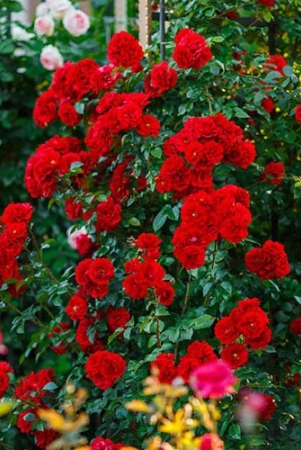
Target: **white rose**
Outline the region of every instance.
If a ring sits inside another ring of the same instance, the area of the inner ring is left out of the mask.
[[[23,28],[17,25],[13,25],[11,29],[12,39],[15,41],[29,41],[33,38],[35,38],[35,36],[33,33],[29,33]]]
[[[63,64],[63,58],[59,51],[55,46],[51,45],[48,45],[43,48],[40,58],[40,61],[43,67],[48,70],[55,70],[55,69]]]
[[[48,15],[50,13],[50,9],[49,6],[45,3],[41,3],[37,5],[35,13],[36,17],[40,17],[46,15]]]
[[[37,34],[41,36],[44,35],[48,36],[52,36],[53,34],[55,24],[53,19],[49,16],[44,16],[40,17],[36,17],[34,24],[34,28]]]
[[[71,4],[70,0],[53,0],[50,4],[51,12],[54,18],[57,19],[62,19],[70,12],[74,9],[73,5]]]
[[[73,36],[78,36],[82,35],[86,33],[90,26],[90,21],[89,16],[82,11],[80,10],[75,10],[74,8],[74,10],[70,12],[65,16],[63,20],[63,24],[66,30]]]

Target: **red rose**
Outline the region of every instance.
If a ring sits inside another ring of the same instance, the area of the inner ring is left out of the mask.
[[[284,165],[280,162],[271,162],[266,165],[266,166],[264,171],[261,176],[261,179],[265,181],[270,184],[276,185],[280,185],[282,182],[285,176],[285,169]]]
[[[175,43],[176,45],[172,56],[179,68],[186,69],[191,68],[195,69],[199,69],[212,59],[212,54],[209,46],[207,46],[205,38],[187,27],[177,33],[175,37]]]
[[[295,110],[295,118],[298,123],[301,123],[301,105],[298,105]]]
[[[195,245],[188,245],[181,248],[175,248],[173,252],[176,257],[187,270],[191,269],[195,269],[201,266],[205,263],[205,257],[206,255],[204,250],[202,247]]]
[[[0,362],[0,397],[4,397],[3,396],[9,387],[10,381],[8,374],[13,372],[13,370],[8,363],[4,362]]]
[[[151,370],[153,371],[157,369],[158,373],[159,371],[158,378],[160,383],[169,384],[171,384],[173,380],[177,376],[177,372],[176,368],[174,364],[174,355],[170,353],[162,353],[164,354],[159,354],[156,358],[151,364]]]
[[[72,103],[68,102],[62,102],[59,107],[58,111],[58,115],[61,120],[65,125],[73,127],[74,126],[78,124],[81,120],[82,116],[77,112]]]
[[[143,258],[146,261],[158,259],[161,255],[159,247],[162,241],[158,236],[152,233],[141,233],[137,238],[135,241],[136,244],[139,249],[142,250]]]
[[[169,282],[165,281],[160,281],[156,283],[155,292],[156,297],[158,298],[159,302],[165,306],[170,306],[173,301],[174,296],[175,294],[174,289]]]
[[[109,62],[113,64],[116,67],[132,68],[132,71],[136,71],[139,69],[141,60],[143,57],[143,50],[139,42],[136,38],[125,31],[123,31],[114,34],[109,43],[107,48]]]
[[[200,366],[200,362],[198,359],[188,355],[187,355],[180,357],[180,361],[177,367],[177,376],[181,377],[186,384],[189,380],[191,373]]]
[[[34,121],[38,127],[43,128],[47,126],[51,122],[55,121],[57,118],[57,98],[55,93],[53,89],[49,89],[41,94],[38,98],[36,102],[34,107],[33,114]]]
[[[169,67],[168,63],[164,61],[164,62],[153,66],[150,74],[146,77],[144,82],[146,93],[151,97],[159,97],[163,95],[163,93],[173,88],[177,84],[178,75],[175,69]]]
[[[296,319],[289,324],[289,327],[292,333],[294,334],[301,335],[301,317]]]
[[[86,376],[92,380],[93,382],[99,389],[104,390],[110,388],[124,373],[126,369],[126,363],[124,359],[118,354],[104,350],[102,351],[98,351],[94,353],[89,357],[85,366]]]
[[[66,314],[70,317],[71,320],[76,321],[80,320],[84,318],[88,310],[87,300],[78,292],[78,293],[72,296],[69,301],[65,310]]]
[[[240,333],[237,327],[237,323],[229,316],[225,317],[224,317],[216,323],[214,330],[215,337],[220,340],[222,344],[229,344],[233,342],[238,338]]]
[[[245,261],[247,269],[251,272],[255,273],[260,279],[265,280],[273,278],[278,278],[280,279],[287,275],[290,271],[290,268],[286,253],[285,254],[284,246],[280,243],[269,240],[265,242],[262,248],[258,248],[250,250],[245,256]]]
[[[33,403],[37,405],[41,405],[41,400],[47,392],[43,390],[44,386],[48,383],[52,381],[54,376],[53,369],[42,369],[36,373],[32,372],[27,376],[23,379],[19,380],[18,384],[15,389],[15,397],[24,401],[24,402],[28,402]]]
[[[114,203],[113,198],[108,196],[107,201],[99,203],[96,208],[97,220],[95,224],[96,230],[98,233],[104,231],[111,231],[116,228],[119,224],[121,220],[121,208],[119,204]]]
[[[147,136],[158,137],[161,126],[160,122],[152,115],[143,115],[140,122],[136,128],[137,133],[142,136],[147,137]]]
[[[10,203],[4,210],[2,216],[0,217],[0,221],[7,225],[11,223],[23,223],[27,224],[30,222],[33,212],[33,207],[28,203]]]
[[[131,316],[129,312],[124,308],[120,308],[114,309],[111,307],[109,307],[107,313],[107,322],[109,331],[113,332],[118,328],[125,328],[126,323],[130,320]]]
[[[274,111],[275,107],[275,105],[271,97],[266,97],[268,98],[264,98],[261,103],[261,107],[263,108],[270,114]]]
[[[249,357],[247,348],[242,344],[236,343],[231,343],[222,349],[221,355],[221,359],[229,363],[230,367],[233,369],[235,369],[243,365],[248,361],[248,357]]]
[[[260,3],[265,6],[269,7],[273,7],[275,3],[275,0],[256,0]]]
[[[205,341],[194,341],[194,342],[190,344],[187,348],[187,355],[194,358],[198,359],[199,363],[203,363],[215,360],[217,359],[217,357],[214,352],[212,346]]]
[[[104,346],[101,340],[98,336],[97,331],[96,331],[91,335],[90,331],[88,335],[89,327],[95,324],[96,318],[92,316],[88,318],[82,318],[79,322],[78,326],[76,330],[75,338],[81,350],[85,353],[89,353],[94,352],[99,350],[103,350]],[[97,317],[97,321],[101,319],[101,317]]]

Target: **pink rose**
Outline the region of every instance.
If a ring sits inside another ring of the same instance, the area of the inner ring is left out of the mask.
[[[198,396],[206,398],[214,398],[218,399],[223,397],[226,393],[234,393],[233,385],[236,383],[236,379],[228,363],[222,360],[217,360],[203,364],[192,372],[190,380],[190,384],[191,386]]]
[[[51,16],[44,15],[46,16],[38,17],[36,18],[34,24],[34,29],[37,34],[41,35],[52,36],[54,29],[55,23],[54,25],[54,21]]]
[[[66,30],[73,36],[78,36],[82,35],[86,33],[90,26],[90,20],[87,14],[80,10],[76,10],[74,9],[65,16],[63,20],[63,24]]]
[[[223,442],[216,433],[206,433],[201,437],[201,441],[200,445],[199,450],[224,450],[224,444]]]
[[[40,61],[43,67],[48,70],[55,70],[55,69],[63,64],[63,60],[62,56],[57,48],[52,45],[48,45],[43,48],[40,58]]]

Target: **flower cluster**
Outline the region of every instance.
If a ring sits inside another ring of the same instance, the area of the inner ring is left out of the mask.
[[[221,359],[228,362],[233,369],[235,369],[245,364],[248,360],[248,353],[247,346],[254,350],[261,349],[265,349],[271,340],[271,331],[268,326],[269,322],[268,316],[260,306],[260,300],[256,298],[247,299],[239,301],[238,306],[231,311],[230,315],[224,317],[216,323],[214,330],[216,338],[220,340],[221,344],[226,346],[221,351]]]
[[[53,380],[53,369],[42,369],[36,373],[32,372],[23,379],[21,379],[15,389],[15,397],[20,400],[26,405],[26,409],[21,412],[18,417],[17,426],[22,433],[31,434],[35,437],[36,445],[41,448],[45,448],[56,436],[56,432],[51,429],[44,429],[43,431],[33,428],[34,423],[39,418],[37,409],[46,407],[46,406],[43,400],[48,391],[44,389],[47,384]],[[27,420],[29,413],[33,416],[31,420]]]
[[[27,227],[31,219],[33,211],[33,207],[28,203],[10,203],[5,209],[0,217],[0,244],[1,248],[0,259],[0,288],[6,280],[13,279],[17,280],[13,284],[9,284],[8,288],[9,292],[12,296],[19,296],[23,293],[24,289],[21,285],[23,278],[19,271],[19,267],[16,259],[20,254],[24,244],[28,236],[28,232]]]
[[[172,240],[174,247],[174,253],[176,257],[186,269],[194,269],[199,267],[204,264],[205,258],[205,250],[211,243],[219,238],[223,238],[233,243],[240,243],[248,234],[247,228],[251,221],[251,214],[249,210],[250,204],[250,197],[248,192],[241,188],[229,184],[218,190],[203,191],[189,196],[185,198],[181,211],[181,224],[175,231]]]
[[[267,240],[261,248],[252,249],[246,253],[245,258],[245,263],[247,268],[250,272],[254,273],[262,280],[266,280],[274,278],[280,279],[286,276],[290,272],[290,268],[287,256],[285,252],[284,246],[278,242]]]
[[[161,304],[168,306],[172,303],[174,296],[174,289],[170,283],[170,282],[164,280],[166,273],[163,267],[156,261],[160,256],[160,251],[159,247],[162,240],[152,233],[143,233],[138,236],[133,245],[138,247],[138,254],[140,258],[135,258],[126,262],[125,265],[125,270],[127,274],[122,284],[126,294],[136,300],[140,300],[146,298],[151,290]]]
[[[106,296],[109,290],[109,284],[110,280],[114,277],[114,267],[112,263],[106,258],[98,258],[94,259],[88,258],[80,262],[77,266],[75,272],[76,281],[81,287],[83,292],[89,295],[93,298],[102,298]]]
[[[215,166],[221,162],[234,164],[236,166],[245,169],[252,163],[256,155],[254,144],[244,140],[242,129],[233,122],[228,120],[223,114],[219,113],[214,116],[204,117],[200,118],[194,117],[187,119],[182,129],[176,134],[166,140],[163,147],[163,152],[166,158],[163,164],[156,180],[156,188],[160,193],[174,192],[174,197],[178,198],[182,198],[201,189],[206,190],[212,189],[213,184],[212,171]]]
[[[187,353],[180,358],[179,365],[175,366],[174,355],[170,353],[160,353],[151,364],[151,370],[157,369],[159,371],[158,380],[162,383],[171,384],[174,379],[180,376],[184,383],[188,382],[193,370],[206,363],[214,361],[218,359],[212,347],[205,341],[193,341],[187,348]]]
[[[94,353],[89,357],[85,366],[86,376],[92,380],[93,382],[99,389],[104,390],[109,388],[114,385],[117,380],[123,375],[126,369],[126,361],[119,355],[115,353],[104,350],[102,351],[98,351]]]
[[[74,7],[70,0],[47,0],[39,4],[36,9],[36,17],[34,27],[36,33],[41,36],[52,36],[55,28],[55,21],[62,21],[64,28],[73,36],[79,36],[85,34],[90,26],[90,19],[83,11]]]

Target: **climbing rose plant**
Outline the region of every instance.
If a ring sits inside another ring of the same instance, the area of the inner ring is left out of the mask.
[[[76,265],[67,265],[58,273],[46,264],[55,236],[46,236],[40,243],[35,237],[35,213],[30,203],[12,203],[2,212],[0,234],[2,245],[0,276],[3,313],[12,309],[16,315],[10,323],[11,333],[32,336],[18,363],[1,363],[2,395],[10,396],[16,401],[11,421],[27,440],[42,449],[56,440],[61,428],[51,427],[51,414],[46,426],[47,413],[38,411],[57,408],[66,393],[61,388],[67,379],[90,390],[84,409],[90,416],[89,436],[91,449],[138,446],[156,432],[140,415],[134,416],[125,409],[124,403],[141,396],[141,381],[152,371],[163,386],[193,386],[199,396],[219,399],[223,413],[218,430],[214,430],[214,439],[237,450],[247,445],[279,445],[273,441],[279,426],[289,429],[298,417],[297,394],[300,366],[296,352],[300,331],[299,317],[300,289],[295,277],[301,272],[291,241],[282,242],[283,232],[278,209],[286,189],[291,192],[297,181],[284,156],[266,149],[261,128],[262,118],[273,122],[274,98],[285,99],[283,116],[274,118],[280,129],[287,120],[294,131],[298,130],[298,80],[291,65],[280,55],[256,54],[250,62],[240,39],[234,48],[212,24],[205,30],[185,26],[181,28],[177,20],[171,26],[167,61],[147,57],[136,38],[124,31],[114,35],[108,45],[107,64],[102,65],[88,57],[76,63],[67,61],[57,69],[49,86],[37,99],[33,113],[34,122],[41,130],[55,123],[61,131],[38,146],[28,160],[25,173],[25,185],[33,200],[48,199],[48,208],[63,207],[70,224],[68,239],[78,253]],[[223,11],[213,10],[234,31],[238,26]],[[272,6],[256,1],[255,12],[259,14]],[[202,447],[212,442],[203,429]],[[24,372],[32,358],[36,358],[36,367]],[[281,139],[275,125],[275,139]],[[5,433],[12,433],[9,423]]]

